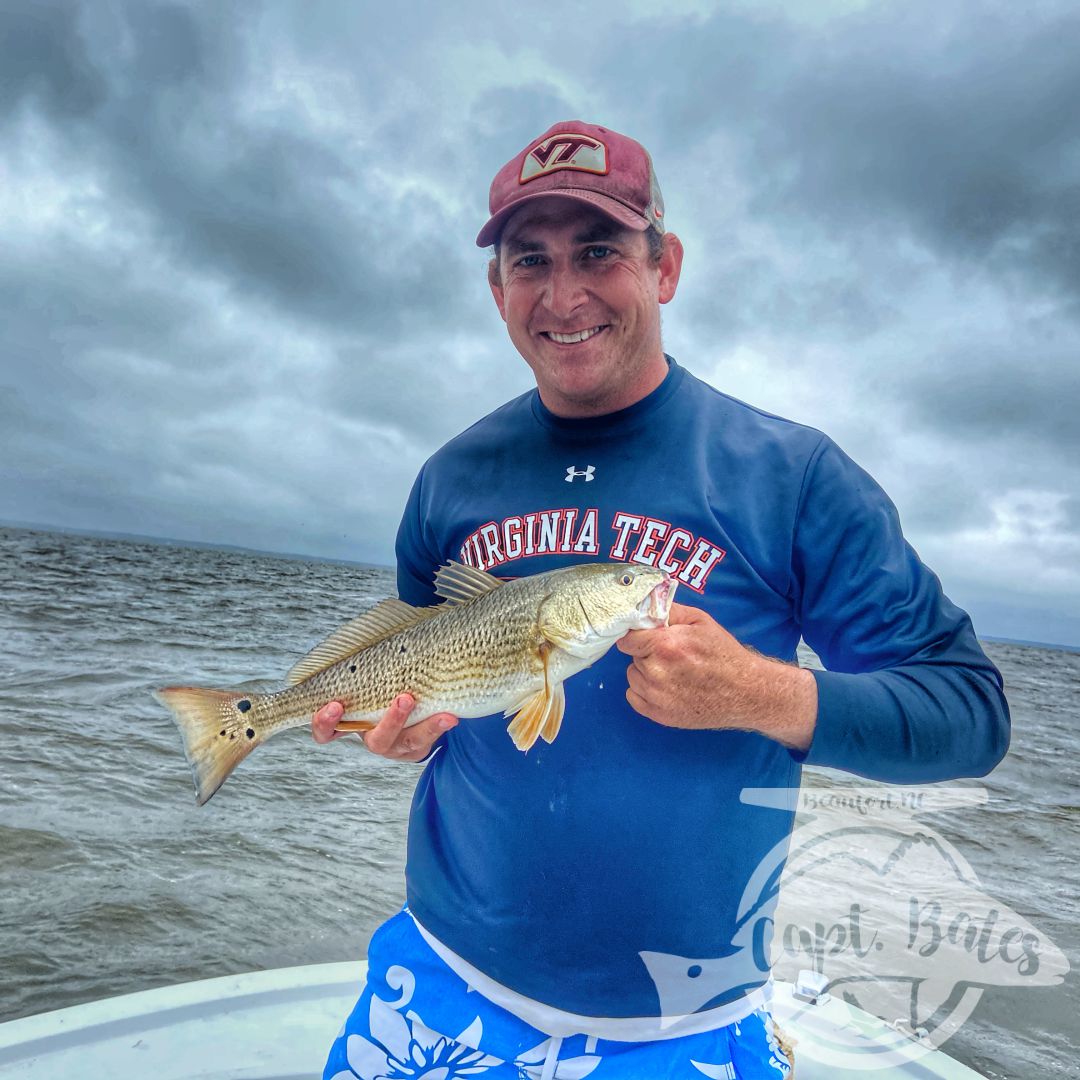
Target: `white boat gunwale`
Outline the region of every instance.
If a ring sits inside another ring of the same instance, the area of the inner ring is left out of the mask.
[[[154,988],[0,1023],[0,1073],[5,1078],[75,1075],[110,1075],[119,1080],[133,1080],[151,1074],[163,1080],[199,1077],[203,1080],[275,1080],[314,1075],[357,997],[366,974],[366,962],[359,960],[256,971]],[[889,1080],[900,1077],[930,1080],[977,1080],[981,1075],[942,1053],[904,1038],[885,1022],[829,994],[811,1006],[795,998],[791,983],[775,981],[772,1009],[778,1021],[794,1038],[798,1080],[868,1076]],[[866,1041],[866,1069],[838,1068],[830,1055],[830,1033],[857,1030]],[[895,1065],[883,1069],[872,1062],[888,1047]]]

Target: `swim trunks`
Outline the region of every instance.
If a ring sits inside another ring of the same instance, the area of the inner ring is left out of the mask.
[[[323,1076],[325,1080],[456,1080],[477,1077],[486,1080],[642,1080],[669,1080],[703,1077],[731,1080],[781,1080],[791,1075],[791,1066],[766,1006],[759,1006],[741,1019],[712,1030],[634,1042],[610,1040],[592,1035],[545,1032],[486,998],[451,969],[433,949],[406,908],[378,929],[369,946],[367,985],[332,1046]]]

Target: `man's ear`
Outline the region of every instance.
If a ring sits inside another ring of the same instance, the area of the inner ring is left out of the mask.
[[[501,316],[505,323],[506,319],[503,289],[496,258],[492,258],[489,263],[488,268],[488,281],[492,294]]]
[[[674,297],[680,277],[684,251],[682,243],[674,233],[665,233],[663,239],[663,249],[659,263],[660,274],[659,289],[659,301],[662,305],[667,303]]]

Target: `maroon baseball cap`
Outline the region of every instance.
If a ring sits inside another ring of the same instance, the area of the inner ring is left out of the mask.
[[[525,203],[542,196],[559,195],[592,205],[625,226],[642,232],[651,226],[663,233],[663,201],[648,152],[637,141],[606,128],[577,121],[564,121],[553,126],[500,169],[491,184],[489,200],[490,218],[477,236],[477,246],[486,247],[495,244],[508,217]]]

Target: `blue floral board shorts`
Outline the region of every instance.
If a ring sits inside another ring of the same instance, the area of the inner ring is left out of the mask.
[[[368,980],[357,1003],[332,1046],[323,1075],[324,1080],[528,1080],[677,1080],[705,1077],[728,1080],[781,1080],[791,1075],[791,1066],[779,1043],[769,1011],[761,1007],[736,1023],[704,1032],[645,1042],[619,1042],[587,1035],[552,1036],[536,1028],[473,990],[430,948],[409,913],[404,910],[379,928],[368,947]]]

